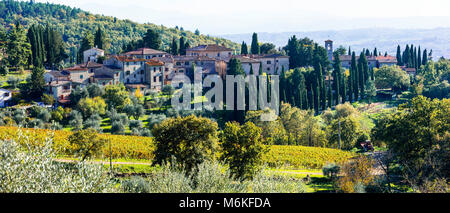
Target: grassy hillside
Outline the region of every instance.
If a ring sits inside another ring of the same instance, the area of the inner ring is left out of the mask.
[[[9,0],[2,0],[0,3],[0,24],[7,28],[18,20],[27,27],[35,23],[45,24],[49,23],[62,32],[64,41],[67,43],[68,49],[79,46],[79,43],[87,31],[90,31],[93,35],[98,26],[103,29],[111,44],[108,52],[115,53],[120,51],[123,45],[133,40],[140,39],[149,28],[157,30],[161,35],[163,43],[162,49],[168,49],[173,37],[179,38],[183,35],[192,46],[200,44],[221,44],[234,49],[239,49],[239,45],[228,40],[204,35],[198,35],[189,31],[182,31],[178,29],[165,27],[161,25],[149,24],[141,24],[128,20],[121,20],[114,17],[94,14],[84,11],[80,9],[58,4],[40,3],[21,2]]]

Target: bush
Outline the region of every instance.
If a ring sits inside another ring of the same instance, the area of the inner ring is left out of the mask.
[[[323,175],[328,177],[331,178],[336,178],[338,175],[340,171],[340,166],[334,163],[329,163],[331,164],[328,164],[322,168]]]
[[[111,133],[114,134],[124,134],[125,128],[124,124],[123,123],[118,121],[114,121],[112,124],[111,129]]]
[[[2,153],[0,160],[0,189],[0,193],[52,193],[81,192],[86,193],[113,192],[117,191],[112,182],[105,176],[101,165],[78,163],[69,166],[65,164],[54,162],[55,153],[51,147],[52,141],[46,138],[44,147],[38,147],[32,145],[37,141],[31,141],[29,137],[19,136],[21,141],[29,148],[24,152],[22,146],[14,140],[10,141],[0,141],[0,153]]]
[[[187,171],[178,169],[172,165],[164,164],[159,171],[157,171],[148,178],[133,177],[122,182],[123,191],[137,193],[301,193],[306,192],[305,184],[299,180],[294,180],[286,176],[276,176],[268,175],[262,171],[256,174],[254,180],[248,181],[236,181],[231,175],[230,171],[216,162],[206,161],[198,165],[198,171],[192,175],[185,175]]]
[[[131,122],[130,120],[129,127],[131,129],[135,128],[139,129],[142,128],[142,122],[139,120],[132,120]]]
[[[344,165],[342,168],[343,177],[338,180],[338,185],[341,190],[346,193],[358,193],[365,192],[365,186],[369,185],[374,181],[374,177],[371,173],[374,165],[374,161],[366,156],[359,156],[352,161]]]

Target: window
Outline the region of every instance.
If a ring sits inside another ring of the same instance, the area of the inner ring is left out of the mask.
[[[176,65],[179,66],[181,65],[181,62],[176,62]]]
[[[220,53],[218,53],[217,56],[220,57]]]
[[[156,82],[157,77],[155,75],[153,78],[153,82]]]
[[[187,61],[186,60],[185,65],[189,65],[189,62]]]
[[[267,61],[267,64],[271,64],[271,61]]]
[[[83,75],[80,75],[80,79],[83,79]]]
[[[130,71],[126,71],[126,74],[127,76],[130,75]]]
[[[9,97],[9,93],[4,93],[4,97]]]

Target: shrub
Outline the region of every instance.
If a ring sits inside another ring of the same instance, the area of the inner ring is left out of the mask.
[[[101,165],[86,164],[80,162],[70,166],[60,163],[54,163],[55,153],[51,147],[52,141],[46,137],[44,147],[39,147],[33,146],[36,142],[27,137],[21,136],[19,131],[20,140],[29,148],[24,152],[22,146],[14,140],[10,141],[0,141],[0,153],[2,153],[0,160],[0,189],[0,193],[52,193],[75,192],[93,193],[104,192],[114,192],[117,190],[107,176],[106,177]]]
[[[299,180],[294,180],[286,176],[278,176],[268,175],[262,171],[257,173],[253,181],[236,181],[231,175],[230,171],[216,162],[206,161],[198,165],[197,174],[190,175],[186,175],[187,171],[179,169],[169,164],[165,164],[157,171],[146,179],[138,177],[133,177],[122,182],[123,191],[137,193],[299,193],[306,192],[305,184]]]
[[[338,175],[340,171],[340,166],[335,163],[331,163],[329,164],[328,164],[322,168],[323,175],[328,177],[331,178],[336,178]]]
[[[131,122],[130,120],[129,127],[131,129],[135,128],[139,129],[142,128],[142,122],[139,120],[132,120]]]
[[[374,165],[374,161],[366,156],[359,156],[352,161],[344,165],[342,168],[343,177],[338,180],[338,185],[341,190],[346,193],[363,192],[363,188],[370,184],[374,181],[374,177],[371,173]]]
[[[125,127],[123,123],[118,121],[114,121],[112,124],[111,129],[111,133],[114,134],[123,134],[125,130]]]

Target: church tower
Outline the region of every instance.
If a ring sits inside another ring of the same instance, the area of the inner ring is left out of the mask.
[[[327,51],[329,60],[332,61],[333,53],[333,41],[331,40],[326,40],[325,43],[325,47]]]

